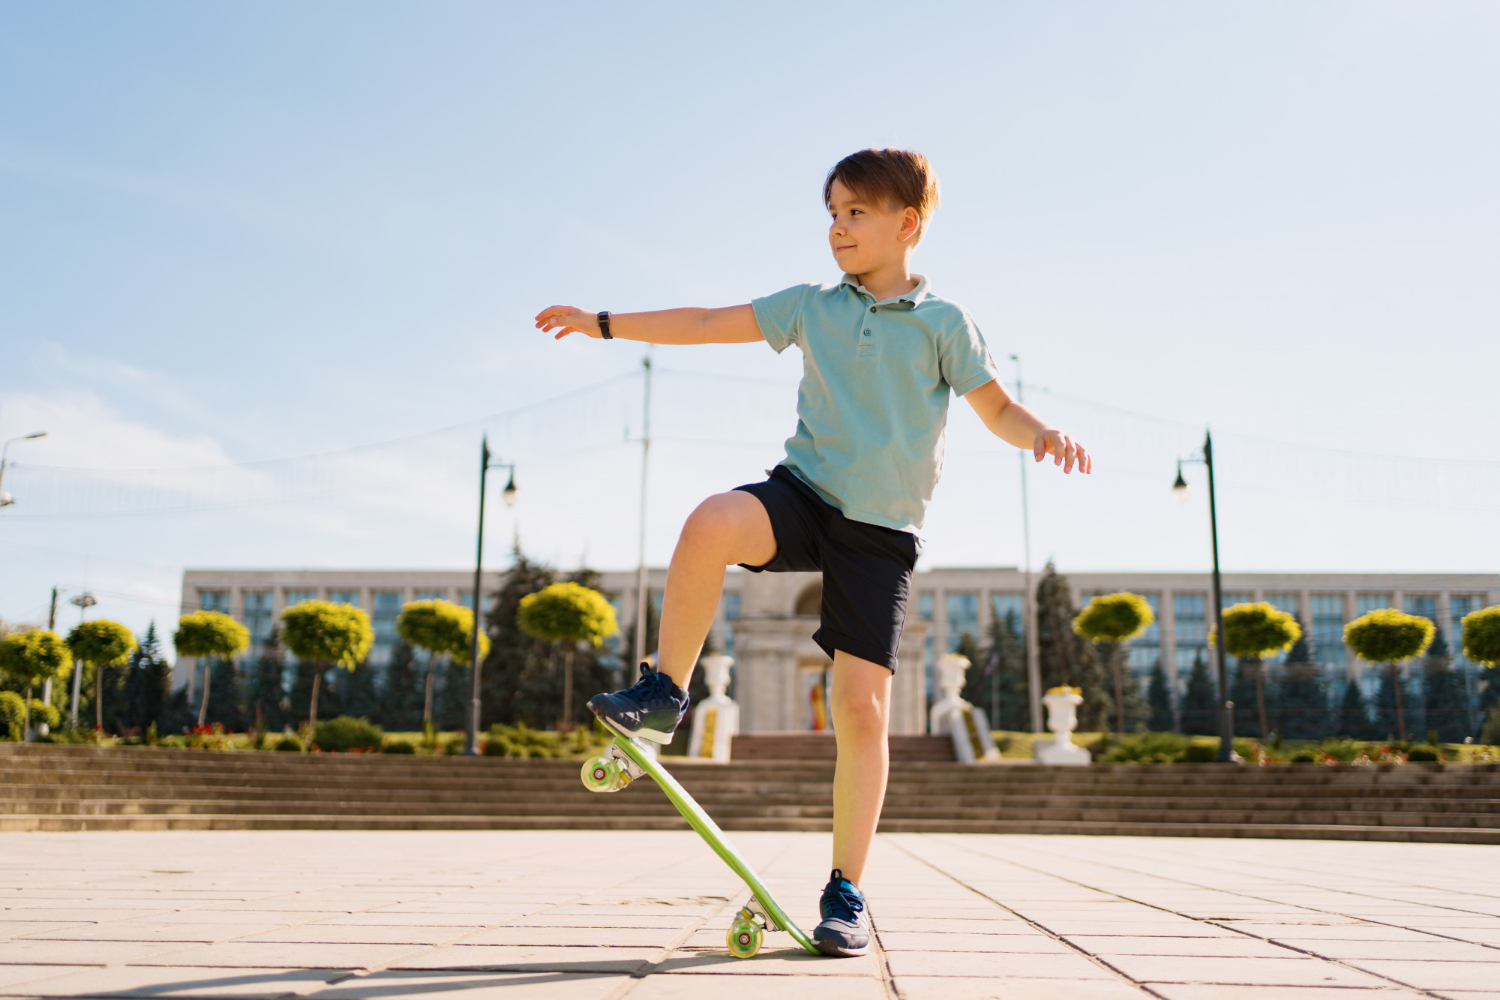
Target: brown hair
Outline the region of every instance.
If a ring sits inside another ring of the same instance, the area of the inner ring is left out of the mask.
[[[858,151],[843,158],[832,168],[826,178],[823,193],[825,205],[830,203],[832,183],[837,180],[858,196],[868,199],[878,199],[897,206],[914,208],[922,221],[916,239],[921,239],[939,200],[938,182],[928,159],[920,153],[911,150],[870,148]]]

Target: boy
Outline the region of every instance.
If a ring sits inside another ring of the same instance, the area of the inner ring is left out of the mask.
[[[660,620],[658,670],[642,663],[640,681],[630,689],[594,697],[588,706],[608,727],[625,734],[666,744],[688,709],[687,685],[718,607],[727,565],[738,564],[751,571],[822,571],[821,625],[813,638],[833,660],[830,706],[838,751],[834,783],[833,872],[821,899],[815,943],[828,956],[861,956],[869,947],[870,925],[859,885],[882,807],[888,772],[887,730],[892,684],[923,516],[939,476],[949,391],[965,398],[993,434],[1071,471],[1090,472],[1092,459],[1081,446],[1007,397],[977,326],[963,309],[934,295],[908,265],[938,202],[937,181],[926,158],[912,151],[868,149],[843,158],[826,177],[823,198],[832,218],[828,242],[844,276],[838,285],[802,284],[740,306],[611,315],[554,305],[535,317],[541,330],[664,344],[767,342],[778,353],[795,342],[805,354],[796,432],[786,443],[786,456],[766,480],[708,498],[689,517],[672,557]]]

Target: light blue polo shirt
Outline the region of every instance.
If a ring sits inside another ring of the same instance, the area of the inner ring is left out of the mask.
[[[804,354],[804,374],[799,387],[797,432],[786,442],[785,466],[849,518],[894,529],[919,530],[942,469],[946,417],[951,392],[961,396],[999,376],[974,319],[962,307],[931,294],[926,278],[917,274],[918,287],[904,295],[879,301],[848,273],[838,285],[801,284],[751,302],[763,337],[779,353],[795,342]]]

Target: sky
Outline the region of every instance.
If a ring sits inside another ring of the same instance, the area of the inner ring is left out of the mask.
[[[136,627],[176,619],[184,567],[455,568],[472,565],[480,435],[515,469],[520,501],[488,512],[489,566],[504,567],[512,541],[561,568],[634,566],[640,510],[644,347],[537,334],[529,318],[553,302],[616,311],[737,303],[804,281],[834,281],[820,183],[838,157],[868,145],[918,148],[934,161],[943,202],[913,263],[939,293],[971,310],[1013,390],[1018,355],[1026,402],[1091,446],[1099,464],[1087,480],[1043,465],[1027,471],[1032,559],[1067,570],[1201,570],[1210,561],[1203,468],[1185,466],[1194,497],[1171,503],[1175,466],[1214,431],[1222,557],[1227,570],[1496,571],[1500,566],[1500,461],[1493,373],[1500,368],[1500,7],[1488,2],[1083,2],[880,4],[135,3],[14,1],[0,6],[0,439],[46,429],[48,438],[12,444],[3,486],[18,502],[0,511],[0,620],[44,621],[51,588],[98,595],[96,611]],[[645,555],[664,565],[683,520],[702,497],[763,476],[792,430],[800,356],[751,345],[654,349]],[[1024,559],[1019,458],[954,401],[944,476],[924,526],[922,566],[1019,565]]]

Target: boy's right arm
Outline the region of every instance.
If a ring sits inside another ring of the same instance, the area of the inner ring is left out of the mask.
[[[609,319],[612,338],[667,345],[725,343],[749,343],[764,340],[752,306],[746,304],[723,308],[686,308],[634,313],[611,313]],[[576,332],[598,340],[602,338],[597,314],[569,306],[556,305],[544,310],[535,317],[536,328],[554,333],[554,339]]]

